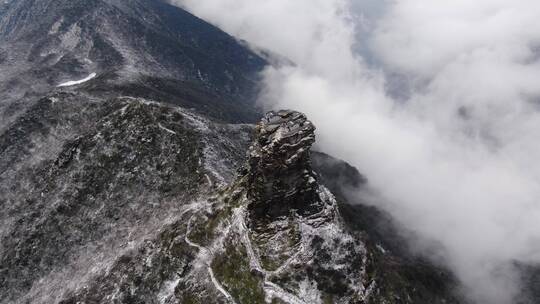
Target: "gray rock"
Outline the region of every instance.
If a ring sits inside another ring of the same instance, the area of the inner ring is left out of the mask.
[[[322,206],[317,191],[318,186],[316,173],[312,170],[310,158],[310,150],[315,140],[315,126],[301,113],[293,111],[268,112],[256,128],[255,141],[249,150],[248,157],[247,180],[248,196],[253,202],[250,206],[250,210],[253,216],[261,218],[275,218],[287,215],[291,212],[297,212],[305,215],[318,212]]]

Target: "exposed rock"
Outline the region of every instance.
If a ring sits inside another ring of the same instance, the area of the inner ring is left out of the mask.
[[[224,241],[225,253],[219,254],[212,266],[216,274],[234,299],[241,303],[261,303],[261,287],[266,303],[431,303],[460,303],[448,290],[452,279],[428,264],[412,262],[408,264],[382,247],[377,240],[372,240],[361,230],[354,229],[340,214],[340,207],[334,195],[323,185],[312,167],[311,156],[315,156],[317,166],[326,181],[336,181],[329,186],[335,189],[341,187],[337,183],[342,182],[344,187],[357,187],[367,182],[356,169],[345,163],[319,153],[309,153],[315,139],[315,127],[303,114],[292,111],[268,112],[256,128],[254,142],[249,150],[247,164],[237,182],[230,191],[236,194],[237,199],[230,199],[229,206],[239,206],[232,219],[228,234]],[[225,262],[223,255],[236,259],[233,263]],[[411,270],[416,272],[413,280],[409,277]]]
[[[255,129],[251,124],[225,124],[256,121],[261,115],[251,102],[257,90],[257,74],[267,62],[218,29],[163,0],[0,0],[0,210],[0,304],[63,303],[241,303],[360,303],[365,304],[398,303],[419,304],[460,303],[450,293],[454,281],[432,265],[403,260],[382,241],[385,230],[370,231],[372,213],[357,208],[339,209],[345,205],[338,189],[344,185],[355,187],[365,182],[353,167],[326,157],[310,161],[310,149],[315,140],[315,128],[302,113],[291,111],[269,112]],[[59,83],[84,77],[95,72],[98,77],[74,87],[55,88]],[[236,175],[250,145],[247,162],[240,174]],[[338,210],[350,210],[345,221]]]
[[[255,140],[249,151],[249,156],[247,172],[248,180],[248,197],[253,201],[249,207],[252,215],[259,217],[267,217],[274,218],[287,215],[293,210],[305,215],[321,211],[320,199],[317,191],[318,187],[316,175],[312,169],[310,158],[310,149],[315,140],[315,127],[302,113],[283,110],[276,112],[268,112],[256,128]]]

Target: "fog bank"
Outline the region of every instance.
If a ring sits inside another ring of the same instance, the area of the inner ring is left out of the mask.
[[[540,2],[531,0],[424,1],[416,0],[373,1],[367,0],[183,0],[179,2],[197,15],[254,46],[288,58],[294,64],[266,69],[264,76],[266,89],[260,100],[269,108],[291,108],[305,112],[318,128],[318,142],[322,149],[353,164],[367,176],[374,191],[380,195],[378,205],[427,240],[439,242],[443,247],[443,260],[457,275],[467,289],[467,294],[478,303],[511,304],[519,294],[519,281],[513,263],[540,263],[540,162],[536,161],[540,151],[540,30],[536,24],[540,17]]]

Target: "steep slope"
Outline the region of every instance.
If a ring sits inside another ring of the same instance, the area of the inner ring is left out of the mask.
[[[310,148],[314,141],[314,126],[300,113],[287,111],[269,112],[257,127],[254,143],[250,149],[247,166],[233,186],[228,197],[234,206],[230,212],[233,218],[227,228],[228,233],[215,240],[210,248],[221,248],[211,265],[217,279],[221,282],[231,298],[240,303],[459,303],[452,295],[452,279],[442,271],[435,271],[428,264],[412,263],[407,266],[404,260],[379,246],[363,231],[352,228],[340,215],[340,207],[333,194],[323,185],[318,182],[318,174],[312,169]]]
[[[257,91],[257,73],[266,63],[235,39],[186,12],[161,0],[16,0],[0,2],[0,209],[0,303],[425,303],[459,303],[452,293],[455,283],[450,274],[400,249],[404,241],[387,224],[392,221],[375,209],[363,206],[345,195],[344,186],[360,186],[366,182],[355,168],[321,153],[309,152],[315,139],[313,126],[301,113],[286,111],[268,113],[257,126],[247,124],[260,116],[252,102]]]
[[[2,137],[3,153],[12,157],[3,159],[1,164],[6,170],[0,176],[1,204],[6,212],[1,215],[0,303],[265,303],[459,303],[452,295],[453,279],[443,271],[425,263],[409,261],[385,249],[364,230],[343,220],[340,209],[347,205],[339,204],[312,167],[309,149],[314,140],[313,127],[301,113],[288,112],[269,113],[258,127],[246,164],[233,180],[234,168],[239,167],[253,131],[252,126],[217,124],[184,109],[133,98],[121,98],[105,101],[75,93],[60,93],[43,100],[19,126],[17,138],[33,140],[8,141]],[[342,174],[339,166],[322,167],[319,153],[315,155],[323,174],[336,177]],[[80,135],[60,146],[52,145],[60,135],[69,137],[70,132]],[[20,163],[18,168],[10,167],[9,163]],[[51,113],[62,112],[61,119]]]
[[[256,113],[251,104],[256,93],[256,74],[265,65],[265,61],[251,52],[230,36],[179,8],[158,0],[136,0],[127,2],[119,0],[22,0],[5,3],[0,20],[0,98],[5,118],[9,119],[12,113],[24,111],[29,98],[34,98],[67,81],[83,79],[95,72],[97,76],[82,88],[97,94],[110,96],[128,91],[133,95],[171,102],[188,107],[193,107],[226,120],[254,120]]]
[[[0,216],[0,303],[57,303],[65,292],[81,288],[96,276],[105,273],[127,252],[143,248],[147,239],[153,239],[161,228],[182,218],[186,210],[204,208],[198,203],[200,197],[227,179],[221,159],[227,159],[231,168],[242,153],[234,138],[246,138],[251,129],[241,126],[218,125],[185,110],[139,99],[125,97],[104,101],[83,95],[62,93],[42,100],[21,120],[0,139],[2,155],[0,159],[0,205],[4,211]]]
[[[235,182],[206,201],[200,202],[201,209],[194,208],[179,222],[166,229],[152,244],[122,260],[109,275],[101,278],[89,289],[75,294],[64,303],[89,302],[103,302],[115,297],[121,301],[175,303],[423,303],[459,303],[452,295],[452,279],[442,271],[436,271],[430,266],[405,262],[399,257],[377,246],[363,233],[350,228],[341,218],[338,205],[332,194],[316,181],[317,174],[311,170],[309,148],[313,142],[313,126],[299,113],[283,111],[269,113],[258,127],[255,141],[250,150],[248,162]],[[156,269],[161,271],[165,285],[147,286],[148,282],[157,282],[152,277],[160,274]],[[155,296],[148,296],[152,289]]]
[[[232,169],[244,150],[234,137],[246,138],[244,127],[210,129],[211,122],[189,111],[163,104],[182,105],[211,116],[218,121],[250,121],[259,115],[252,104],[256,88],[256,74],[266,63],[227,34],[180,9],[160,1],[122,1],[20,0],[0,2],[0,206],[3,211],[0,215],[0,302],[55,303],[68,291],[78,288],[97,274],[102,274],[121,256],[132,248],[139,248],[146,237],[154,238],[157,230],[181,217],[181,209],[212,185],[222,183],[233,174]],[[85,78],[95,73],[96,77],[78,85],[56,88],[58,84]],[[216,168],[204,174],[202,168],[207,162]],[[225,141],[220,132],[231,134]],[[151,103],[139,96],[153,98]]]

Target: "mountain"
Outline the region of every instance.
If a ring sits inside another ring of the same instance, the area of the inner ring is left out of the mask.
[[[258,116],[249,105],[255,99],[257,74],[266,64],[265,60],[250,51],[233,38],[214,27],[178,8],[161,1],[149,0],[20,0],[7,2],[2,10],[0,24],[0,57],[2,88],[2,99],[19,100],[29,94],[34,98],[69,80],[82,79],[94,73],[98,76],[93,81],[85,84],[85,91],[109,97],[130,94],[149,98],[166,100],[171,103],[201,110],[220,119],[232,121],[255,121]],[[3,111],[10,113],[20,111],[15,105]]]
[[[455,295],[458,285],[451,273],[408,251],[399,229],[388,215],[347,196],[347,187],[365,188],[368,182],[357,169],[324,153],[311,151],[315,138],[315,127],[303,114],[293,111],[261,113],[254,103],[258,90],[258,74],[268,63],[243,43],[181,9],[159,0],[13,0],[0,2],[0,206],[0,303],[19,303],[466,303]]]

